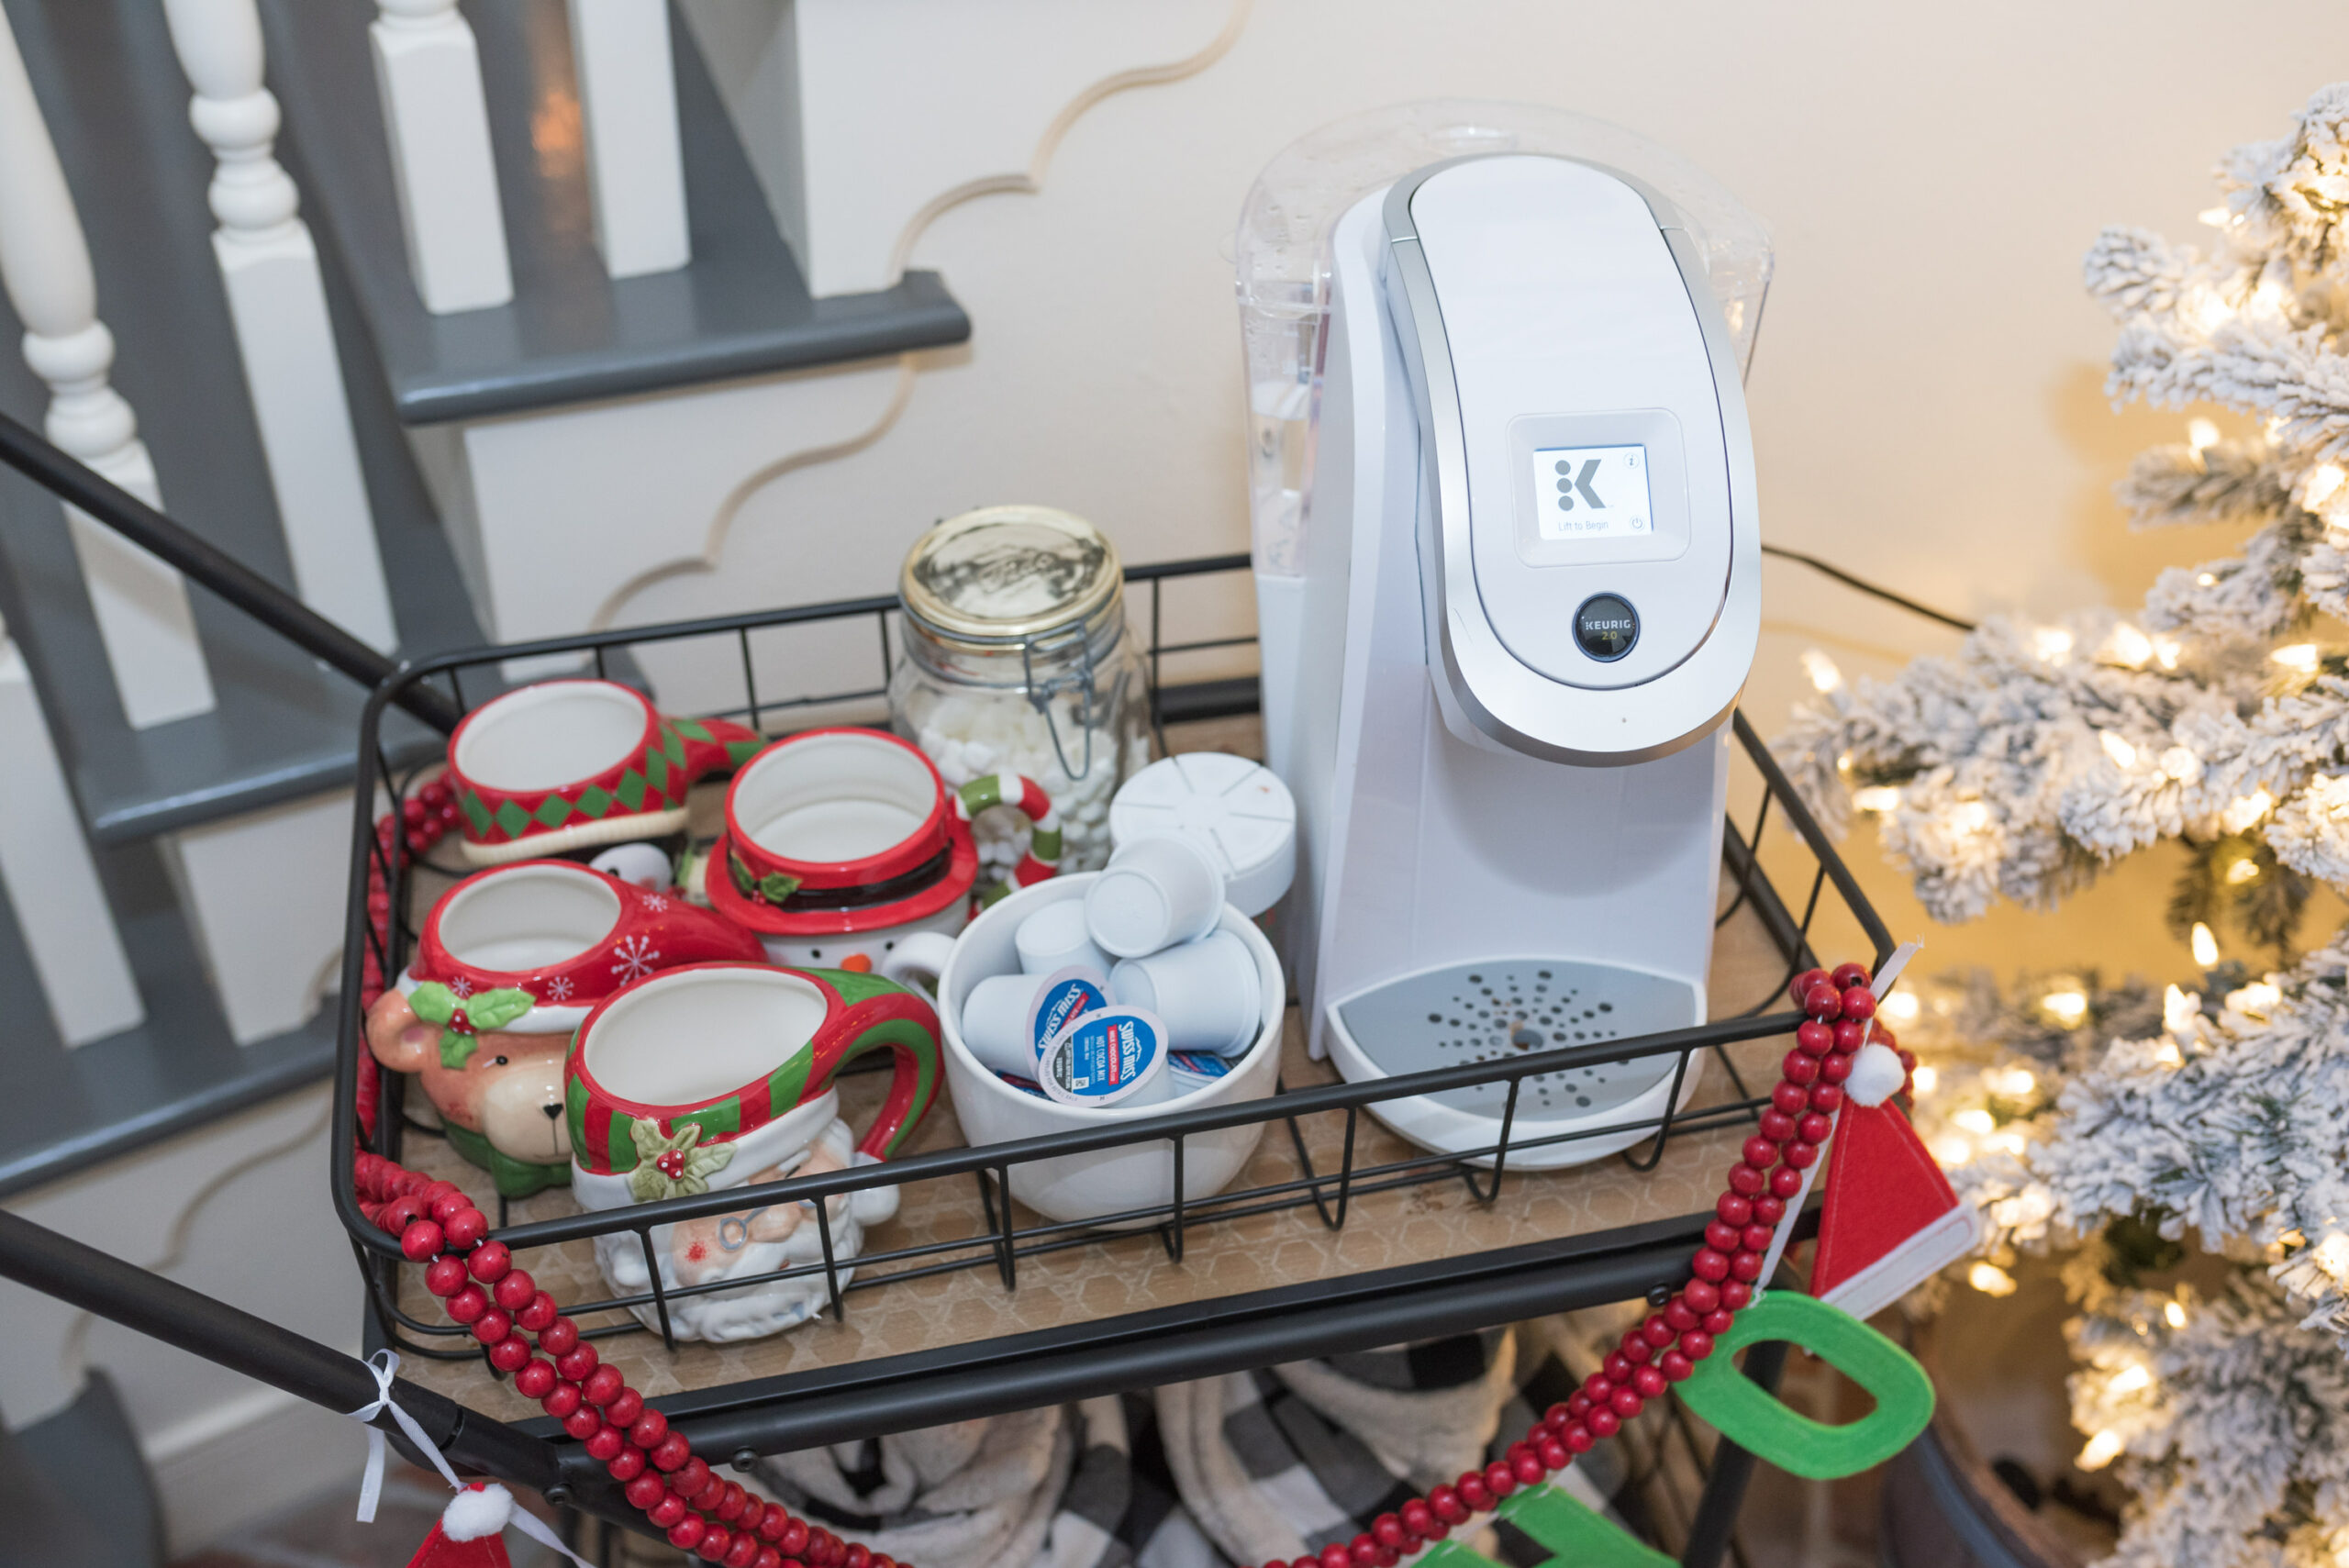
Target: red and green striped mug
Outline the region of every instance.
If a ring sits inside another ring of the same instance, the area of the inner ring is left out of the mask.
[[[922,995],[877,975],[844,971],[793,970],[750,962],[707,962],[667,971],[616,994],[592,1009],[573,1038],[564,1068],[574,1196],[591,1211],[772,1182],[881,1160],[906,1147],[937,1095],[941,1073],[938,1017]],[[680,1338],[724,1340],[774,1332],[810,1317],[827,1290],[821,1273],[778,1281],[763,1276],[824,1259],[823,1240],[806,1203],[772,1205],[651,1229],[664,1291],[693,1292],[666,1303],[672,1329]],[[833,1081],[844,1063],[879,1051],[895,1058],[888,1091],[873,1125],[852,1145]],[[827,1199],[831,1255],[836,1262],[860,1251],[863,1228],[895,1214],[895,1188],[879,1188]],[[639,1295],[651,1284],[643,1250],[632,1232],[597,1240],[598,1264],[617,1290]],[[759,1281],[731,1290],[691,1290],[736,1277]]]
[[[568,679],[537,683],[503,694],[471,711],[450,738],[448,755],[461,831],[460,852],[471,866],[487,866],[671,835],[685,828],[688,788],[701,777],[732,769],[766,743],[753,728],[724,720],[673,718],[660,714],[643,695],[611,681]]]

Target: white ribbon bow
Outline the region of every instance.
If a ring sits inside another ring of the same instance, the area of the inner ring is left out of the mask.
[[[427,1436],[418,1422],[392,1398],[392,1385],[401,1358],[386,1348],[379,1351],[365,1362],[375,1377],[379,1394],[372,1403],[349,1414],[368,1426],[369,1451],[356,1517],[360,1523],[373,1522],[380,1498],[385,1464],[386,1435],[373,1421],[386,1412],[456,1493],[468,1490],[441,1452]],[[518,1505],[511,1509],[508,1522],[531,1539],[564,1556],[580,1568],[595,1568],[563,1543],[551,1526]]]

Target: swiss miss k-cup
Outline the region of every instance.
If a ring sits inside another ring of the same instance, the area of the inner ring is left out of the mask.
[[[1098,1107],[1157,1103],[1171,1096],[1174,1089],[1168,1073],[1164,1028],[1153,1015],[1137,1008],[1111,1007],[1085,1013],[1048,1041],[1039,1065],[1038,1081],[1049,1098],[1065,1105]]]

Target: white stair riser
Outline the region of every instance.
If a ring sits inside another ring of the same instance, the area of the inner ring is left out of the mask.
[[[340,954],[351,806],[348,794],[334,792],[164,836],[165,861],[232,1035],[239,1044],[247,1044],[298,1028],[315,1014]]]
[[[26,665],[12,642],[0,636],[0,794],[10,805],[0,816],[0,888],[5,888],[61,1036],[69,1046],[80,1046],[143,1022],[143,1005]]]

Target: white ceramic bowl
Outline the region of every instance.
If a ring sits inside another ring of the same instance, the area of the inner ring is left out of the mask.
[[[1269,1096],[1278,1073],[1286,986],[1278,958],[1255,925],[1227,905],[1219,925],[1241,939],[1255,960],[1262,988],[1260,1034],[1226,1075],[1186,1095],[1146,1106],[1084,1108],[1063,1106],[1011,1087],[971,1054],[956,1027],[963,1001],[980,980],[1019,971],[1014,932],[1025,917],[1053,902],[1083,898],[1098,873],[1052,877],[1008,896],[976,917],[958,939],[939,981],[945,1064],[951,1095],[966,1140],[974,1146],[1008,1141]],[[1012,1194],[1025,1206],[1053,1220],[1074,1223],[1173,1200],[1173,1146],[1161,1141],[1016,1164],[1008,1173]],[[1185,1201],[1197,1202],[1217,1194],[1237,1175],[1263,1136],[1264,1124],[1256,1123],[1193,1135],[1185,1140]]]

